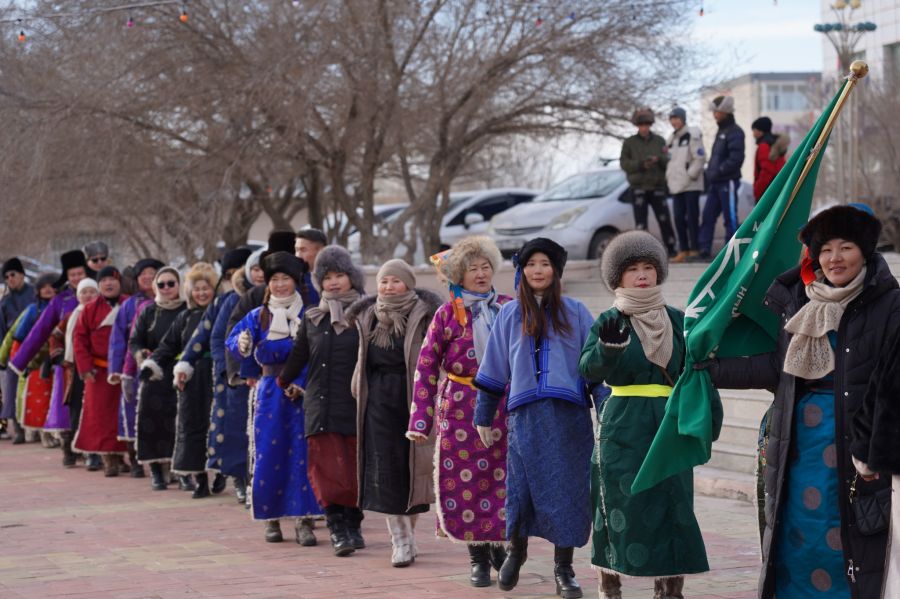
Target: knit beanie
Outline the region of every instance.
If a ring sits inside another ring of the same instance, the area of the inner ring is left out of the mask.
[[[734,114],[734,98],[731,96],[718,96],[710,103],[710,110],[730,114]]]
[[[80,294],[84,289],[91,288],[99,290],[97,282],[93,279],[89,277],[86,277],[78,283],[76,290],[76,296]]]
[[[675,107],[670,111],[669,116],[671,118],[678,118],[686,123],[686,112],[684,108],[679,107]]]
[[[416,283],[416,278],[412,267],[404,261],[400,259],[392,259],[385,263],[378,271],[376,280],[378,281],[387,276],[395,276],[403,282],[409,290],[415,289]]]
[[[259,266],[262,254],[266,251],[265,246],[253,252],[247,259],[244,266],[244,271],[245,277],[248,282],[252,281],[251,271],[254,266]]]
[[[773,125],[772,120],[768,117],[761,117],[752,122],[751,128],[760,131],[765,134],[771,133]]]

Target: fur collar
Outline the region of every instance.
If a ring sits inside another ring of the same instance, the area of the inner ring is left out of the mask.
[[[231,278],[232,289],[240,296],[243,296],[246,292],[249,286],[243,269],[238,269],[233,274]]]
[[[373,295],[362,297],[348,307],[345,313],[348,322],[352,324],[369,308],[374,306],[377,296]],[[434,313],[445,301],[436,293],[427,289],[421,288],[414,289],[418,297],[418,301],[424,303],[430,313]]]

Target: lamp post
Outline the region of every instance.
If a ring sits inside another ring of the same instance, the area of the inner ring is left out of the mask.
[[[814,24],[814,30],[825,35],[836,51],[839,63],[839,72],[843,74],[848,72],[851,64],[855,57],[856,47],[863,35],[876,29],[876,24],[868,21],[852,22],[854,12],[861,7],[861,0],[837,0],[831,7],[836,18],[835,22]],[[856,180],[858,114],[856,96],[851,97],[851,105],[844,119],[845,126],[837,129],[837,153],[838,193],[841,201],[846,201],[845,172],[849,177],[849,193],[855,201],[858,194]],[[849,169],[844,168],[849,162]]]

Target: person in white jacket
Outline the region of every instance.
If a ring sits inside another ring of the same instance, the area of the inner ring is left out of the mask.
[[[670,262],[682,263],[699,255],[698,239],[699,219],[699,197],[704,188],[703,173],[706,156],[699,128],[686,125],[686,110],[676,106],[669,114],[669,120],[674,130],[668,140],[668,150],[669,160],[666,170],[666,177],[668,189],[673,198],[674,218],[680,251]]]

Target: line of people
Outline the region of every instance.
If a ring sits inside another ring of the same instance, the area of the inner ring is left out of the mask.
[[[142,260],[134,297],[123,296],[120,273],[110,265],[98,271],[96,283],[70,264],[62,297],[72,297],[73,332],[63,325],[63,379],[69,408],[77,380],[84,385],[80,422],[72,422],[74,452],[103,455],[108,476],[150,465],[153,489],[166,489],[169,469],[198,498],[223,489],[228,475],[270,542],[282,542],[281,520],[293,520],[298,544],[315,545],[314,520],[325,518],[334,555],[347,556],[363,548],[363,510],[385,514],[395,568],[410,566],[417,559],[416,520],[435,504],[438,536],[468,545],[471,585],[490,586],[493,569],[503,592],[516,588],[532,536],[553,543],[555,592],[566,599],[584,596],[573,567],[573,550],[592,540],[592,566],[597,570],[600,598],[621,598],[623,577],[653,578],[656,598],[683,598],[684,577],[710,569],[693,504],[693,473],[673,476],[648,491],[633,494],[630,488],[665,414],[666,400],[685,366],[684,312],[666,303],[662,288],[668,273],[668,249],[645,230],[622,233],[611,241],[600,264],[603,282],[615,295],[614,304],[595,319],[582,303],[562,293],[567,250],[547,238],[531,239],[516,253],[514,295],[502,295],[493,284],[502,256],[489,237],[470,237],[432,258],[450,300],[418,286],[412,266],[392,259],[377,271],[375,295],[366,296],[364,275],[341,246],[328,246],[321,231],[305,230],[298,233],[274,231],[265,250],[226,252],[221,277],[206,263],[194,264],[183,277],[173,268]],[[891,597],[900,582],[897,543],[888,544],[892,485],[898,489],[894,399],[899,374],[895,349],[900,328],[900,288],[875,246],[881,223],[863,206],[840,206],[820,213],[800,232],[809,260],[774,280],[766,302],[781,321],[777,350],[761,356],[710,359],[699,364],[718,386],[776,389],[768,430],[767,497],[760,597],[806,596]],[[30,429],[40,428],[28,387],[43,340],[35,324],[15,351],[9,367],[26,381],[21,422]],[[41,280],[35,292],[44,306],[34,319],[40,324],[57,301],[41,295]],[[129,425],[136,445],[126,468]],[[123,338],[116,342],[116,325],[125,312]],[[121,346],[122,366],[111,360]]]

